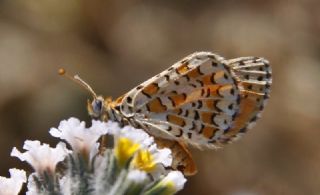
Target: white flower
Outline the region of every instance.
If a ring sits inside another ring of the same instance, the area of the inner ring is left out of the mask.
[[[80,192],[91,192],[94,194],[128,194],[132,193],[153,194],[160,192],[164,194],[173,194],[182,189],[186,181],[182,173],[178,171],[170,171],[165,168],[171,166],[173,160],[171,150],[166,148],[159,149],[153,138],[144,131],[130,126],[120,127],[118,123],[109,121],[108,122],[92,121],[92,126],[86,129],[85,123],[75,118],[61,121],[58,128],[51,128],[49,133],[53,136],[64,140],[70,144],[72,151],[68,150],[65,143],[59,142],[55,148],[51,148],[48,144],[42,144],[38,141],[25,141],[24,146],[25,152],[21,152],[14,147],[10,155],[17,157],[22,161],[26,161],[34,168],[35,172],[30,175],[28,181],[28,188],[27,195],[46,194],[77,194]],[[114,146],[110,148],[110,144],[105,148],[99,152],[99,145],[98,141],[101,136],[107,134],[114,138]],[[86,158],[67,158],[65,166],[60,170],[56,170],[57,164],[65,159],[66,156],[71,153],[76,154]],[[17,194],[19,190],[12,194],[9,187],[1,187],[4,185],[0,177],[0,195],[6,195]],[[24,179],[20,179],[20,185],[16,178],[15,180],[20,190],[22,183],[26,181],[25,174]]]
[[[107,133],[108,128],[107,123],[102,122],[93,120],[92,125],[89,129],[85,127],[85,123],[84,121],[80,122],[79,119],[73,118],[69,118],[71,119],[61,121],[59,126],[57,130],[57,128],[51,128],[49,132],[52,136],[65,140],[70,144],[73,150],[77,152],[81,152],[90,153],[90,156],[94,156],[97,151],[97,140],[103,135]]]
[[[3,195],[14,195],[19,193],[21,189],[22,185],[22,184],[26,182],[26,174],[24,170],[20,170],[14,168],[9,170],[11,178],[0,177],[0,194]]]
[[[156,144],[154,142],[154,138],[148,135],[147,133],[140,129],[136,129],[130,126],[126,126],[123,128],[118,130],[117,132],[113,131],[115,139],[115,144],[114,149],[116,158],[120,166],[124,166],[127,162],[128,159],[133,159],[131,163],[132,168],[142,170],[152,174],[153,178],[157,178],[165,172],[163,167],[169,167],[172,163],[172,157],[170,149],[158,149]]]
[[[170,171],[167,176],[161,180],[159,184],[157,185],[161,185],[166,186],[170,188],[174,191],[176,192],[182,190],[186,181],[185,177],[183,175],[180,171]]]
[[[108,133],[114,135],[119,133],[121,129],[121,126],[120,128],[119,123],[109,120],[110,121],[105,122],[107,129]]]
[[[76,182],[69,177],[71,176],[66,176],[66,175],[61,178],[60,177],[59,183],[61,190],[61,194],[65,195],[63,194],[69,195],[73,194],[72,190],[78,188],[76,187],[80,184],[77,182]]]
[[[114,136],[114,147],[115,155],[119,165],[122,166],[126,165],[127,160],[133,158],[133,160],[131,163],[132,168],[144,171],[151,174],[155,179],[158,178],[165,173],[164,167],[172,166],[172,159],[171,150],[167,149],[159,149],[154,142],[154,138],[152,137],[143,130],[135,128],[131,126],[126,126],[122,128],[119,127],[118,123],[109,121],[105,124],[108,128],[108,133]]]
[[[172,160],[171,150],[166,148],[162,149],[158,149],[156,144],[152,144],[148,149],[149,151],[152,155],[155,163],[160,163],[164,166],[166,167],[171,166],[172,162],[173,158]]]
[[[122,137],[130,139],[131,141],[135,143],[139,143],[140,147],[142,148],[146,148],[152,144],[154,143],[154,138],[150,136],[144,131],[140,129],[137,129],[131,126],[126,126],[122,128],[121,128],[116,131],[114,130],[109,132],[114,135],[117,141],[117,138]],[[116,122],[111,122],[111,125],[114,126],[116,126],[112,124]],[[110,124],[110,122],[106,123],[109,124]]]
[[[36,182],[34,181],[34,177],[37,177],[37,174],[35,173],[33,173],[29,175],[28,180],[27,188],[28,190],[26,193],[26,195],[38,195],[38,192]]]
[[[168,172],[164,167],[168,167],[172,165],[172,161],[173,161],[171,150],[166,148],[161,149],[157,148],[157,146],[156,144],[152,144],[148,149],[152,157],[153,161],[155,165],[154,170],[150,171],[150,174],[156,179],[165,174]]]
[[[68,151],[65,144],[61,142],[57,144],[56,148],[52,148],[47,144],[42,144],[38,141],[36,141],[26,140],[24,144],[23,149],[27,150],[26,152],[22,153],[14,147],[11,153],[11,157],[12,156],[18,157],[21,161],[26,161],[34,168],[36,172],[41,173],[46,170],[53,172],[55,171],[56,166],[59,162],[64,160],[64,159],[70,151]]]
[[[147,178],[147,173],[143,171],[137,170],[133,170],[129,172],[127,178],[129,180],[133,181],[135,183],[143,183]]]

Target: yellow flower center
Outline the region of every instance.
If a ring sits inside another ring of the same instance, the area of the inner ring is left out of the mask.
[[[131,158],[134,154],[139,148],[139,144],[132,142],[130,139],[126,138],[119,138],[117,141],[115,148],[115,155],[117,159],[120,166],[124,166],[130,157]]]
[[[147,150],[141,150],[139,151],[138,151],[133,161],[135,167],[136,167],[141,170],[148,172],[150,172],[154,170],[156,165],[154,161],[151,153]]]

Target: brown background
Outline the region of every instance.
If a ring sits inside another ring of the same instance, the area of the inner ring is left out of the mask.
[[[148,0],[93,0],[89,1],[81,0],[2,0],[0,4],[0,151],[2,158],[0,162],[1,175],[8,175],[8,169],[12,167],[23,167],[22,163],[9,156],[12,146],[21,148],[25,139],[35,139],[54,144],[58,141],[48,135],[49,127],[57,126],[60,120],[75,116],[88,121],[85,105],[88,94],[73,83],[56,75],[58,67],[64,66],[71,74],[78,73],[99,93],[116,97],[124,93],[141,82],[158,73],[183,57],[195,51],[213,51],[227,58],[252,55],[265,57],[270,61],[273,68],[273,84],[271,98],[261,120],[242,140],[217,151],[192,151],[199,166],[199,174],[189,179],[185,189],[179,194],[228,194],[232,195],[275,194],[320,194],[320,95],[319,91],[320,73],[320,0],[256,1],[250,0],[236,1]]]

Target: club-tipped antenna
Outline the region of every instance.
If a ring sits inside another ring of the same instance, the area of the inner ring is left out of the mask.
[[[61,68],[58,70],[58,74],[62,76],[64,76],[69,79],[75,82],[87,90],[94,98],[95,99],[97,99],[97,96],[93,89],[91,88],[89,84],[88,84],[77,75],[71,76],[68,74],[67,73],[65,69]]]

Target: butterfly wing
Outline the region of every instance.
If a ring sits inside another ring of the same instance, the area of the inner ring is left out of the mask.
[[[260,117],[261,113],[265,106],[266,102],[270,95],[270,87],[272,83],[271,72],[271,68],[268,61],[262,58],[252,57],[240,57],[242,58],[231,59],[226,62],[227,66],[230,67],[233,77],[236,78],[241,98],[240,97],[239,113],[235,118],[231,129],[220,137],[218,141],[222,143],[228,143],[240,137],[249,129],[254,125],[256,120]]]
[[[200,147],[215,147],[215,144],[219,137],[229,131],[232,127],[233,122],[239,111],[240,97],[237,82],[223,58],[215,54],[208,52],[197,52],[186,57],[158,75],[148,80],[132,90],[123,97],[120,109],[124,116],[134,118],[132,119],[154,136],[166,139],[182,141]]]
[[[157,137],[155,137],[155,143],[156,141],[158,147],[163,148],[168,148],[171,150],[172,154],[174,157],[174,159],[171,166],[173,169],[178,170],[184,173],[184,175],[189,175],[187,176],[193,175],[197,173],[197,168],[191,154],[187,148],[187,146],[182,142],[172,140],[164,139]]]
[[[159,147],[165,147],[170,148],[174,157],[172,168],[181,170],[187,175],[192,175],[196,173],[197,169],[190,153],[187,148],[186,143],[188,143],[201,148],[206,147],[212,148],[231,142],[246,132],[254,123],[260,115],[270,94],[270,86],[272,82],[271,75],[271,69],[268,62],[262,58],[250,57],[245,57],[227,60],[215,54],[208,52],[198,52],[188,56],[161,73],[150,79],[133,89],[118,100],[117,104],[119,104],[121,113],[126,117],[133,119],[132,121],[154,136]]]

